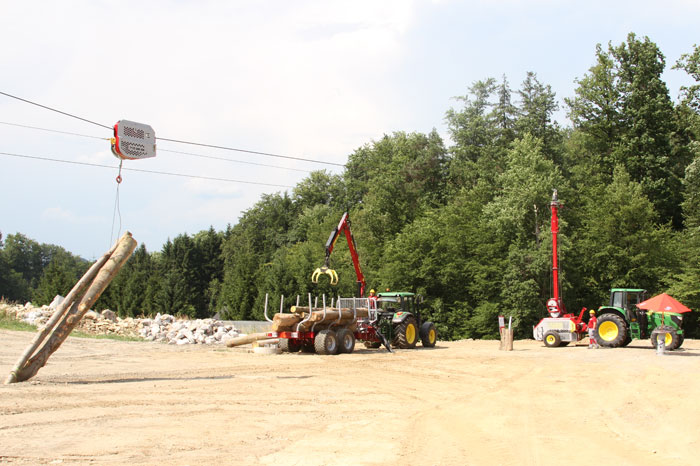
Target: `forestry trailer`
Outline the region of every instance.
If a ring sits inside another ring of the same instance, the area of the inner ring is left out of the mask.
[[[383,344],[390,352],[392,347],[405,348],[415,348],[419,337],[424,347],[435,347],[438,334],[433,323],[422,318],[420,308],[423,301],[422,296],[406,292],[390,292],[380,293],[374,298],[364,298],[366,282],[361,269],[354,238],[351,231],[349,217],[346,211],[325,245],[325,264],[312,273],[312,282],[317,283],[322,275],[329,275],[332,286],[338,284],[338,275],[330,266],[330,256],[341,233],[346,236],[357,278],[357,292],[359,297],[332,300],[329,308],[324,297],[320,308],[317,298],[312,304],[311,294],[308,298],[308,307],[300,307],[298,297],[296,306],[292,306],[289,313],[284,313],[283,296],[280,301],[280,312],[271,319],[267,318],[267,299],[265,309],[266,319],[272,323],[272,331],[266,336],[279,339],[279,346],[284,351],[292,352],[303,351],[329,355],[341,353],[351,353],[354,349],[356,340],[362,341],[367,348],[378,348]]]

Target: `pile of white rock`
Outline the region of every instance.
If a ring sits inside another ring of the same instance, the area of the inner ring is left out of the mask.
[[[211,319],[200,319],[196,320],[178,319],[171,315],[165,314],[159,314],[154,318],[120,318],[112,311],[107,309],[99,313],[94,311],[88,311],[77,327],[80,331],[93,334],[108,334],[142,338],[148,341],[154,341],[180,345],[189,344],[225,344],[230,340],[241,335],[234,326],[227,322]],[[45,325],[52,315],[56,306],[62,301],[58,295],[49,306],[34,307],[31,303],[17,304],[0,303],[0,311],[5,313],[17,319],[39,327]]]
[[[240,335],[234,326],[221,321],[210,319],[186,320],[176,320],[173,315],[159,314],[153,319],[141,319],[141,328],[139,333],[142,338],[148,341],[156,341],[179,345],[188,344],[224,344]]]

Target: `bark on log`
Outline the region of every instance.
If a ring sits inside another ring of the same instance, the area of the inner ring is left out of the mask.
[[[87,277],[85,282],[92,282],[82,296],[78,296],[72,302],[65,305],[70,307],[68,311],[57,315],[58,322],[42,347],[17,370],[12,371],[5,384],[27,380],[35,375],[41,367],[45,365],[48,359],[62,344],[84,315],[96,301],[135,249],[137,244],[129,232],[126,232],[111,251],[113,251],[105,261],[91,281]],[[92,267],[88,273],[92,275]]]
[[[254,333],[245,336],[241,336],[230,340],[226,343],[227,347],[233,347],[251,343],[255,341],[264,339],[268,339],[267,333]]]
[[[85,290],[95,277],[100,269],[107,261],[119,244],[129,233],[127,232],[114,244],[110,250],[94,263],[63,300],[57,307],[48,322],[38,332],[31,343],[20,357],[13,368],[5,383],[6,384],[12,383],[17,381],[14,374],[21,370],[28,360],[52,330],[63,317],[66,311],[70,309],[74,301],[80,300]]]
[[[312,308],[310,321],[315,322],[327,321],[334,319],[338,320],[338,312],[342,313],[343,318],[352,318],[354,314],[352,308],[343,308],[339,310],[335,308],[327,308],[325,312],[325,319],[324,316],[324,312],[323,308]],[[293,314],[281,314],[284,315],[297,315],[301,314],[306,315],[309,311],[309,307],[302,307],[292,306],[291,310]],[[356,317],[363,318],[368,316],[368,308],[356,308]]]

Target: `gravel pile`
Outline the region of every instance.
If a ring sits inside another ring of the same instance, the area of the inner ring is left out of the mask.
[[[100,313],[93,311],[88,311],[78,326],[78,330],[93,334],[109,334],[140,338],[149,341],[154,341],[180,345],[189,344],[205,344],[210,345],[225,344],[231,339],[241,335],[233,325],[213,319],[200,319],[196,320],[176,319],[173,315],[159,314],[154,318],[120,318],[112,310],[105,310]],[[38,327],[45,325],[53,313],[55,307],[63,300],[58,295],[49,306],[34,307],[30,302],[24,305],[0,303],[0,312]]]

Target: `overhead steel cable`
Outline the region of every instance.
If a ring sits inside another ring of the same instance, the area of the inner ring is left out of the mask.
[[[83,118],[73,114],[69,113],[50,107],[22,98],[0,91],[0,94],[4,95],[11,98],[43,108],[55,112],[86,122],[111,130],[112,130],[112,127]]]
[[[275,165],[252,162],[209,155],[192,153],[190,152],[176,151],[167,149],[159,148],[158,151],[178,154],[210,159],[250,165],[294,171],[306,173],[310,173],[309,170],[300,169]],[[0,124],[28,129],[36,130],[55,133],[95,139],[108,141],[112,138],[107,138],[89,135],[46,128],[8,122],[0,121]]]
[[[196,142],[165,138],[156,137],[156,140],[166,141],[175,143],[199,146],[246,153],[265,156],[288,159],[321,164],[344,167],[344,164],[285,155],[244,149],[209,144]],[[114,128],[109,126],[66,112],[50,107],[25,99],[0,91],[0,94],[33,105],[55,112],[111,130]]]
[[[223,150],[235,151],[240,152],[273,157],[302,161],[322,164],[345,167],[343,166],[345,165],[337,163],[303,158],[270,153],[250,150],[209,144],[185,141],[165,138],[156,137],[157,140],[166,141],[176,143],[185,144],[218,149]]]
[[[188,178],[237,183],[284,188],[294,188],[294,186],[269,183],[257,182],[222,178],[166,172],[151,170],[125,167],[121,170],[154,174],[172,176]],[[0,151],[0,155],[22,158],[62,163],[112,169],[113,170],[119,167],[109,165],[74,161],[21,154],[9,153]]]
[[[30,129],[61,134],[71,135],[80,137],[96,139],[110,141],[111,138],[108,138],[83,134],[51,129],[38,127],[34,126],[20,124],[1,121],[0,120],[0,124],[5,125]]]
[[[306,173],[310,173],[310,171],[306,170],[287,167],[244,161],[222,157],[200,154],[172,150],[159,148],[158,151],[191,156],[210,159],[251,165],[264,167],[281,169],[300,172]]]

